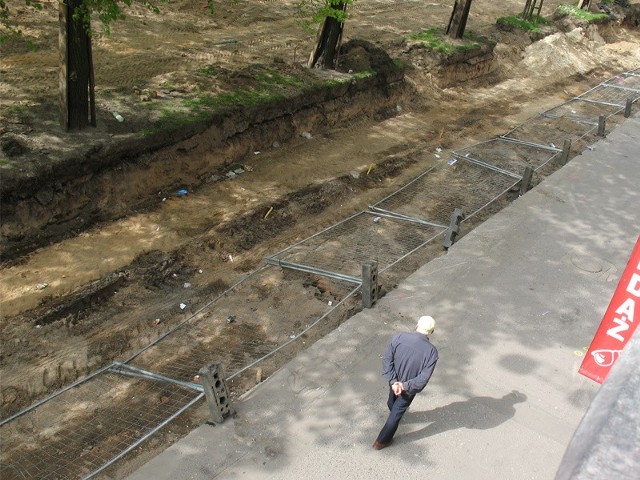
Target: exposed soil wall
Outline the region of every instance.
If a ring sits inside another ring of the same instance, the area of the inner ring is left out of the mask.
[[[286,142],[299,141],[305,132],[319,132],[365,118],[385,119],[396,114],[396,106],[401,98],[408,94],[408,85],[399,69],[387,69],[369,77],[342,76],[339,82],[329,82],[311,91],[301,91],[287,98],[258,106],[237,107],[216,115],[207,122],[160,133],[148,138],[135,137],[119,142],[97,142],[57,162],[41,166],[37,175],[5,178],[2,185],[2,212],[3,262],[50,242],[78,233],[94,223],[113,219],[150,206],[173,194],[180,188],[190,189],[222,178],[230,166],[256,151],[262,151]]]

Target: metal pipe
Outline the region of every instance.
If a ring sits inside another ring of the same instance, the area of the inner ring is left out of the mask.
[[[459,159],[469,161],[469,162],[499,173],[506,175],[513,178],[521,179],[521,175],[519,175],[513,172],[497,167],[496,166],[475,158],[467,154],[464,156],[460,155],[453,151],[452,155]]]
[[[270,264],[279,266],[285,268],[301,271],[308,273],[312,273],[352,283],[358,284],[362,283],[360,278],[321,269],[274,258],[275,257],[268,257],[264,260]]]
[[[175,384],[201,392],[204,392],[202,385],[190,382],[187,382],[171,378],[129,365],[118,362],[114,362],[114,363],[110,370],[111,371],[122,375],[148,379],[158,381]]]
[[[577,98],[580,100],[589,103],[604,105],[615,107],[624,107],[624,105],[617,104],[613,103],[594,100],[582,98]]]
[[[373,212],[367,212],[373,214],[385,217],[413,223],[421,224],[422,225],[440,228],[447,228],[447,227],[436,223],[430,222],[424,220],[383,209],[373,206],[369,206],[369,209],[373,210]]]
[[[562,115],[558,115],[546,113],[544,114],[540,114],[548,118],[552,118],[557,119],[563,118],[567,119],[576,123],[581,123],[591,125],[597,125],[597,123],[592,121],[587,120],[575,117]]]
[[[628,87],[624,87],[624,86],[606,83],[604,85],[608,88],[612,88],[624,90],[628,91],[632,91],[640,93],[640,89]]]
[[[562,150],[554,146],[537,144],[538,143],[529,142],[513,138],[508,137],[504,136],[514,131],[514,129],[506,134],[499,137],[501,139],[510,142],[537,148],[548,150],[555,152],[559,152]]]

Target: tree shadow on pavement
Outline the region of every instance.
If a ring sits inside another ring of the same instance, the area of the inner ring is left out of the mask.
[[[396,438],[397,443],[407,443],[440,434],[447,431],[463,428],[485,430],[494,428],[514,417],[516,411],[514,405],[527,401],[527,396],[517,391],[513,391],[500,398],[494,398],[485,396],[475,397],[426,411],[412,412],[408,411],[403,420],[403,424],[429,424],[423,428],[404,434],[400,433]]]

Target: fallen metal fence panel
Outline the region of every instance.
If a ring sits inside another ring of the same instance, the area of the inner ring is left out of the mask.
[[[504,134],[499,138],[517,140],[529,145],[536,146],[541,148],[550,147],[560,150],[566,139],[576,140],[582,138],[594,129],[593,125],[586,123],[577,122],[564,118],[552,118],[541,115],[537,115],[528,121]]]
[[[375,214],[371,212],[361,212],[268,258],[273,264],[281,261],[317,269],[319,274],[323,270],[358,278],[362,273],[362,265],[366,262],[377,261],[379,272],[400,257],[426,243],[442,232],[442,227],[418,224]]]
[[[454,208],[461,208],[468,215],[481,208],[505,190],[511,188],[518,180],[515,174],[497,172],[471,162],[464,158],[453,160],[428,171],[418,177],[401,189],[378,202],[371,207],[375,211],[393,212],[408,217],[424,220],[442,225],[447,229]]]
[[[621,108],[625,107],[627,100],[630,99],[635,103],[640,97],[640,90],[629,88],[615,88],[621,85],[611,84],[602,84],[578,97],[582,100],[586,101],[595,102],[601,105],[617,106]],[[628,77],[632,79],[636,77]]]
[[[237,285],[216,300],[215,304],[192,321],[126,362],[132,366],[185,382],[198,382],[197,373],[203,365],[215,361],[222,364],[225,376],[233,376],[242,368],[281,346],[317,319],[322,317],[352,292],[354,286],[340,281],[321,278],[316,275],[285,270],[274,266],[266,266]]]
[[[622,108],[617,105],[612,105],[588,102],[579,97],[544,112],[542,115],[550,117],[563,118],[578,122],[584,122],[591,125],[598,125],[600,115],[604,115],[608,117],[619,113]]]
[[[625,88],[636,90],[640,92],[640,69],[636,69],[631,71],[619,74],[603,83],[607,85],[612,85]]]
[[[142,442],[189,406],[201,398],[202,393],[178,385],[137,378],[124,377],[113,372],[104,372],[82,383],[1,427],[2,443],[0,477],[4,479],[22,478],[55,479],[88,478]]]
[[[521,178],[524,173],[526,168],[530,167],[537,170],[546,164],[557,156],[558,152],[554,149],[515,142],[505,138],[496,138],[491,140],[473,145],[453,152],[453,156],[471,159],[476,159],[484,163],[497,167],[502,170],[512,172]]]

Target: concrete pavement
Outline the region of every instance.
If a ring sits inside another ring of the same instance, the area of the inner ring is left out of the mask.
[[[448,479],[553,479],[572,435],[600,386],[578,374],[578,367],[606,309],[640,231],[640,115],[634,115],[591,149],[584,152],[522,197],[459,240],[446,254],[419,269],[370,309],[361,312],[301,354],[233,405],[239,415],[217,426],[201,426],[128,477],[132,480],[149,479],[386,479],[392,477]],[[414,400],[390,447],[379,452],[370,447],[386,418],[386,384],[380,374],[382,353],[393,333],[414,328],[417,318],[425,313],[436,317],[437,327],[431,338],[441,357],[428,388]]]

